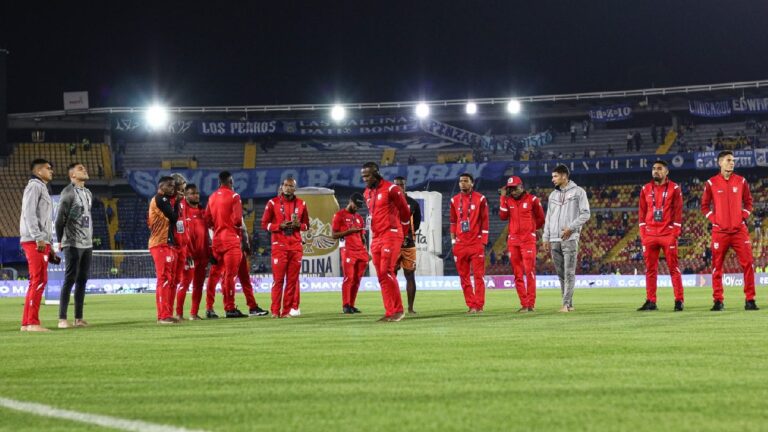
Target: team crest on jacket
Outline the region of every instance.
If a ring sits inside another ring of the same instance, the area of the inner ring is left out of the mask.
[[[737,187],[734,187],[732,188],[734,193],[737,193]]]
[[[719,249],[719,244],[720,243],[716,242],[713,244],[713,248],[715,249]]]
[[[527,203],[523,203],[522,207],[525,209],[527,208]]]

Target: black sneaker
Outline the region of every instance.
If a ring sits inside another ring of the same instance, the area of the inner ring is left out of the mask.
[[[644,304],[639,308],[638,307],[637,311],[653,311],[657,310],[657,306],[656,303],[649,300],[646,300]]]
[[[529,312],[535,312],[535,311],[534,307],[528,307],[527,310]]]
[[[350,306],[346,305],[344,305],[343,308],[343,314],[354,314],[354,312]]]
[[[684,302],[680,300],[676,300],[674,306],[674,311],[676,312],[683,311],[684,309]]]
[[[218,319],[219,317],[216,312],[212,309],[208,310],[206,310],[205,317],[206,315],[206,319]]]
[[[252,316],[265,316],[269,315],[269,311],[264,310],[257,305],[254,309],[249,309],[249,315]]]
[[[361,310],[357,309],[359,308],[354,307],[350,307],[350,308],[353,314],[354,313],[361,313]]]
[[[724,310],[724,306],[723,302],[719,301],[714,301],[713,307],[709,310],[714,311],[722,311]]]
[[[747,300],[745,303],[745,310],[759,310],[759,307],[756,305],[755,300]]]
[[[236,309],[232,309],[234,310],[226,311],[225,317],[228,318],[246,318],[249,316]]]

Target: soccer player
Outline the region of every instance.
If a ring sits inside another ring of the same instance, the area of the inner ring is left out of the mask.
[[[678,266],[678,251],[677,244],[682,228],[682,215],[683,201],[681,188],[675,183],[668,179],[669,170],[666,161],[658,160],[652,165],[652,181],[642,187],[639,199],[639,234],[643,244],[643,249],[646,268],[646,301],[637,311],[650,311],[657,310],[657,283],[659,252],[663,249],[671,277],[675,299],[674,306],[674,311],[682,311],[684,307],[684,295],[681,272]]]
[[[172,308],[175,300],[179,295],[184,275],[187,269],[194,265],[193,260],[188,250],[189,243],[188,232],[188,224],[186,215],[188,204],[185,198],[185,190],[187,182],[184,176],[178,173],[174,173],[170,175],[174,179],[174,183],[176,190],[176,195],[174,198],[174,203],[178,203],[178,217],[174,232],[174,238],[177,257],[176,262],[176,266],[173,273],[174,277],[173,281],[174,293],[172,300]],[[180,307],[176,307],[177,312],[175,318],[178,323],[184,321],[183,312],[183,303]],[[185,296],[188,285],[183,287],[184,294]]]
[[[268,201],[261,222],[262,229],[271,233],[271,252],[273,276],[271,312],[274,318],[296,317],[300,316],[299,299],[299,276],[303,254],[301,231],[306,231],[309,227],[308,209],[304,201],[295,196],[296,182],[293,178],[286,178],[282,183],[281,192],[278,196]]]
[[[395,185],[382,178],[377,164],[373,162],[366,162],[361,169],[362,180],[367,186],[364,194],[369,214],[367,224],[372,237],[370,248],[381,290],[386,314],[378,321],[391,322],[398,322],[404,317],[403,307],[399,284],[396,277],[395,268],[399,256],[405,230],[410,224],[410,210],[402,190]]]
[[[176,189],[174,177],[164,176],[158,180],[158,191],[155,197],[150,202],[148,213],[148,224],[150,231],[148,246],[154,262],[157,277],[156,288],[157,324],[174,324],[178,322],[173,316],[173,298],[175,294],[174,273],[178,256],[175,244],[175,234],[179,211],[179,202],[176,198]]]
[[[210,249],[207,228],[205,220],[205,208],[201,206],[199,190],[195,184],[189,183],[184,188],[185,196],[184,202],[186,206],[184,215],[188,240],[187,251],[192,265],[187,264],[184,269],[181,285],[177,291],[176,304],[176,316],[182,316],[184,304],[188,287],[192,284],[192,302],[189,320],[198,320],[202,318],[198,314],[207,267],[210,256]],[[207,290],[206,296],[209,304],[213,304],[215,292],[215,286],[213,291]]]
[[[219,175],[220,186],[209,198],[205,216],[207,226],[214,231],[212,242],[212,253],[218,263],[223,268],[222,291],[226,318],[244,318],[249,316],[240,311],[235,304],[235,280],[238,276],[239,267],[242,259],[241,240],[240,235],[242,227],[242,205],[240,196],[233,189],[233,179],[231,173],[223,170]]]
[[[402,266],[406,282],[406,288],[408,304],[408,314],[415,314],[414,305],[416,291],[415,274],[417,257],[416,256],[417,250],[415,240],[415,233],[419,230],[422,217],[420,207],[417,201],[406,194],[406,178],[399,176],[394,178],[394,183],[401,189],[404,194],[411,213],[410,224],[405,228],[406,230],[403,243],[401,247],[400,256],[396,266],[396,272]]]
[[[515,278],[515,286],[522,307],[517,312],[531,312],[535,311],[536,289],[536,230],[543,228],[545,215],[543,208],[539,199],[525,190],[521,178],[516,176],[510,176],[504,188],[504,194],[500,199],[499,217],[503,221],[508,220],[508,234],[507,245],[510,256],[510,260]]]
[[[549,197],[542,238],[544,252],[551,252],[552,259],[560,281],[563,305],[559,312],[573,312],[573,298],[580,232],[584,224],[590,219],[590,208],[586,192],[574,182],[570,180],[570,172],[566,165],[557,165],[552,172],[552,181],[555,187]]]
[[[453,246],[453,254],[469,314],[483,313],[485,299],[485,247],[488,243],[489,229],[488,206],[485,196],[473,190],[474,184],[474,177],[466,172],[459,175],[459,185],[460,193],[451,198],[450,211],[450,233]],[[470,278],[470,272],[474,277],[474,288]]]
[[[344,276],[342,286],[342,312],[346,314],[361,313],[359,309],[355,307],[355,303],[360,283],[369,260],[369,256],[365,246],[365,241],[364,237],[365,227],[363,219],[357,212],[364,204],[364,197],[358,193],[353,193],[350,198],[347,206],[336,213],[332,221],[332,237],[339,240],[343,272]]]
[[[32,176],[23,193],[20,223],[20,243],[28,263],[29,273],[29,285],[24,304],[21,331],[34,332],[46,332],[51,331],[41,325],[39,318],[39,309],[48,278],[48,264],[49,260],[57,265],[59,258],[51,251],[51,244],[53,232],[51,216],[53,211],[53,203],[48,191],[48,183],[53,179],[53,167],[46,159],[34,159],[30,165]]]
[[[245,297],[250,316],[265,316],[269,314],[268,312],[259,307],[255,299],[253,286],[250,277],[250,267],[248,258],[252,253],[250,242],[247,229],[244,219],[242,223],[241,242],[241,247],[243,255],[238,270],[238,278],[241,284],[242,291]],[[210,298],[208,299],[206,316],[209,320],[218,318],[213,308],[215,288],[217,283],[220,281],[223,270],[221,264],[216,264],[211,267],[208,282],[208,286],[207,290],[210,294]]]
[[[720,311],[724,310],[722,276],[724,259],[729,248],[733,248],[743,271],[744,276],[745,310],[758,310],[755,300],[755,282],[751,244],[746,222],[753,208],[753,199],[746,179],[734,173],[735,163],[733,152],[726,150],[719,153],[717,159],[720,169],[720,173],[707,180],[701,202],[701,211],[712,224],[712,256],[713,270],[712,275],[714,304],[711,311]]]
[[[55,225],[56,235],[65,256],[65,276],[60,296],[58,328],[70,328],[67,313],[72,287],[75,286],[75,327],[84,327],[89,324],[83,319],[83,311],[85,291],[91,264],[93,242],[92,213],[93,194],[85,187],[85,181],[89,179],[88,171],[82,163],[76,162],[69,165],[68,172],[71,183],[63,189],[61,193]]]

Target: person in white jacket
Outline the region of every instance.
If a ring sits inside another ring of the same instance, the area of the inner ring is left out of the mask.
[[[41,326],[39,318],[39,310],[43,294],[47,284],[48,272],[47,267],[50,259],[57,264],[58,258],[51,250],[51,246],[53,231],[53,206],[47,184],[53,179],[53,167],[46,159],[34,159],[30,165],[32,175],[23,193],[20,221],[20,242],[28,263],[29,273],[29,285],[25,300],[22,321],[21,331],[34,332],[46,332],[51,330]]]
[[[566,165],[557,165],[552,172],[552,179],[555,189],[549,197],[542,238],[544,251],[551,252],[552,259],[560,281],[563,304],[560,312],[573,312],[573,294],[575,283],[575,274],[577,263],[580,233],[583,226],[590,218],[590,209],[586,192],[574,182],[570,180],[570,172]]]

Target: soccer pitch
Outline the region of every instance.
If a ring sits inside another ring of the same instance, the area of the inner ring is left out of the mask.
[[[726,290],[726,312],[712,313],[710,289],[687,289],[685,312],[673,314],[671,289],[660,290],[659,312],[635,312],[645,298],[643,289],[582,289],[575,292],[575,313],[559,314],[559,290],[540,290],[536,313],[518,315],[515,291],[489,291],[484,315],[466,315],[461,291],[418,292],[416,307],[419,314],[396,323],[376,323],[383,311],[379,292],[361,292],[358,306],[364,314],[341,315],[340,293],[302,294],[302,317],[291,319],[258,318],[188,322],[173,327],[154,324],[154,295],[94,296],[86,297],[86,317],[93,327],[32,334],[18,332],[23,298],[0,299],[0,398],[39,403],[62,409],[189,429],[216,430],[440,431],[451,430],[766,430],[768,426],[768,337],[768,302],[759,286],[757,302],[767,310],[744,312],[740,289]],[[97,426],[0,408],[0,430],[100,430]],[[41,317],[45,326],[55,328],[57,306],[43,306]],[[267,294],[256,295],[264,308],[269,304]]]

